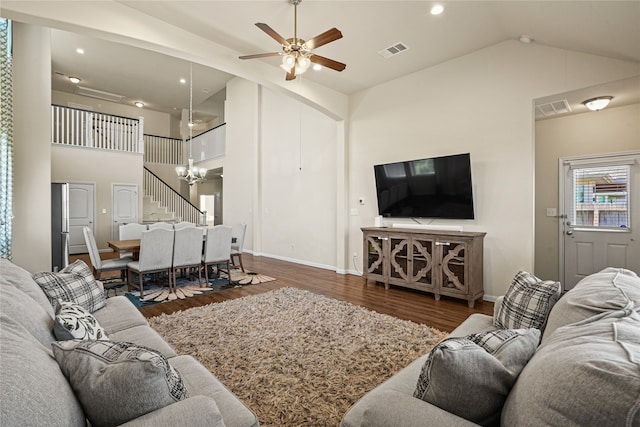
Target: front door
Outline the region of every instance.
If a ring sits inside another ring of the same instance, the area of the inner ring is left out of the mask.
[[[560,271],[564,290],[572,289],[579,280],[606,267],[620,267],[640,272],[640,152],[626,153],[596,157],[561,159],[560,192],[561,219],[560,224]]]
[[[113,203],[112,210],[113,214],[112,223],[112,239],[117,240],[119,239],[119,226],[128,223],[138,223],[138,186],[134,184],[113,184]]]
[[[85,242],[83,231],[83,227],[87,226],[95,233],[94,227],[95,213],[95,184],[91,183],[69,183],[69,254],[87,253],[88,251]]]

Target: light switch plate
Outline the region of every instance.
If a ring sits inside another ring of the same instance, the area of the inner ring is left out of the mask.
[[[555,208],[546,208],[546,216],[549,217],[556,217],[557,215],[557,209]]]

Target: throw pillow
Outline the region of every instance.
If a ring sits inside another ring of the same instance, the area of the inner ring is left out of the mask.
[[[499,330],[446,339],[433,348],[423,366],[414,393],[414,397],[424,400],[449,412],[481,425],[498,425],[502,407],[520,372],[534,354],[540,339],[540,330],[533,329]]]
[[[188,392],[179,374],[169,363],[165,356],[154,350],[128,342],[100,341],[74,341],[59,341],[52,344],[53,354],[62,371],[69,381],[91,425],[97,427],[118,425],[188,397]]]
[[[55,307],[58,300],[73,302],[81,305],[91,313],[103,307],[106,303],[104,293],[96,281],[89,267],[81,260],[77,260],[57,273],[49,272],[34,273],[33,278],[43,290],[52,306]]]
[[[506,329],[533,328],[543,330],[546,324],[549,313],[561,295],[561,286],[559,282],[551,281],[543,281],[528,272],[520,271],[515,276],[510,287],[505,295],[494,320],[494,327]]]
[[[55,321],[53,330],[57,340],[71,340],[75,339],[90,340],[109,340],[106,332],[99,324],[95,317],[80,305],[71,302],[59,301],[57,303]]]

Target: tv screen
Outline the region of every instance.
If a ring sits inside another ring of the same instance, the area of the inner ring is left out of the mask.
[[[413,217],[459,219],[474,219],[474,214],[470,160],[470,153],[383,164],[374,166],[379,216],[388,217],[409,218]]]

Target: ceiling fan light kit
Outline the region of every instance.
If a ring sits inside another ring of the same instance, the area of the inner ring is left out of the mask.
[[[286,80],[294,80],[296,76],[305,73],[313,62],[316,65],[327,67],[337,71],[342,71],[346,68],[346,64],[314,54],[312,50],[321,46],[342,38],[342,34],[337,28],[332,28],[317,36],[307,41],[297,38],[297,7],[302,0],[289,0],[294,6],[294,37],[287,40],[265,23],[256,23],[255,25],[275,40],[281,44],[282,52],[274,52],[250,55],[240,56],[239,59],[252,59],[276,56],[282,56],[282,61],[280,67],[286,71]]]

